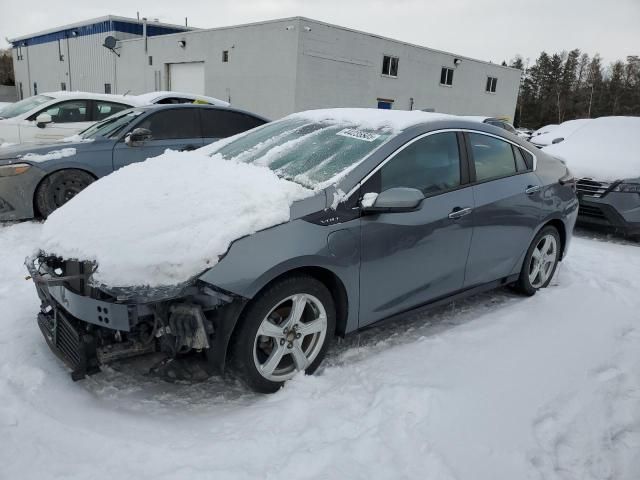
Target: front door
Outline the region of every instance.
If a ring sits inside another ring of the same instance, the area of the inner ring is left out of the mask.
[[[89,127],[93,122],[91,121],[90,102],[87,100],[72,100],[62,101],[49,106],[33,115],[26,121],[21,123],[20,128],[20,137],[22,142],[30,142],[47,143],[72,136]],[[39,128],[36,121],[37,116],[43,113],[45,113],[51,116],[51,122]]]
[[[494,136],[478,133],[469,133],[467,138],[473,158],[471,176],[476,180],[473,190],[476,206],[474,212],[474,234],[468,262],[465,286],[470,287],[504,278],[520,270],[519,262],[527,249],[542,218],[542,198],[540,190],[541,182],[533,171],[533,157],[518,146]]]
[[[168,108],[153,113],[142,119],[130,129],[143,128],[151,131],[152,139],[140,145],[130,146],[125,142],[125,135],[114,148],[113,162],[114,170],[135,162],[139,162],[163,153],[168,149],[182,151],[194,150],[203,146],[203,140],[201,134],[200,119],[197,108]]]
[[[472,235],[472,212],[474,204],[473,195],[468,183],[468,171],[459,146],[462,134],[454,132],[441,132],[421,137],[398,151],[362,187],[361,194],[379,192],[396,187],[418,188],[426,196],[417,210],[409,212],[383,213],[361,217],[360,322],[361,327],[391,315],[410,309],[461,289],[464,282],[465,268]]]

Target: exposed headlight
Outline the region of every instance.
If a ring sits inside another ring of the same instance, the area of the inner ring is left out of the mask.
[[[638,183],[620,183],[614,187],[612,191],[616,192],[627,193],[639,193],[640,195],[640,184]]]
[[[31,168],[31,165],[24,163],[18,163],[16,164],[12,164],[8,165],[0,166],[0,177],[6,177],[18,175],[23,174]]]

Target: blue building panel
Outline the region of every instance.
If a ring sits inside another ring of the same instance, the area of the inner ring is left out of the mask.
[[[62,39],[76,37],[100,34],[104,34],[108,32],[123,32],[142,36],[143,32],[143,24],[135,22],[128,22],[113,20],[108,20],[100,22],[62,30],[46,34],[23,39],[12,43],[12,47],[35,45],[58,41]],[[189,30],[186,28],[174,27],[170,27],[147,24],[147,35],[151,37],[161,35],[183,32]]]

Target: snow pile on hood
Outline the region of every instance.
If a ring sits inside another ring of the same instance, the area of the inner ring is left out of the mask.
[[[556,138],[564,138],[565,140],[579,129],[583,127],[593,120],[590,119],[577,119],[564,122],[562,124],[555,126],[549,130],[533,137],[532,136],[531,142],[537,145],[551,145]]]
[[[72,156],[76,155],[76,148],[61,148],[63,149],[50,151],[45,154],[28,153],[20,157],[21,160],[36,162],[41,162],[51,160],[58,160],[63,158]]]
[[[163,155],[123,168],[91,185],[63,207],[52,214],[44,224],[41,250],[67,258],[97,261],[98,267],[93,279],[111,286],[128,286],[147,285],[153,287],[180,283],[216,264],[234,240],[289,220],[291,203],[311,195],[311,191],[295,183],[281,179],[267,168],[222,159],[219,155],[210,157],[198,152],[177,152],[168,150]]]
[[[532,139],[539,136],[550,132],[557,128],[560,125],[554,124],[550,124],[542,127],[534,131],[531,135]]]
[[[370,129],[374,130],[383,129],[389,129],[395,132],[398,132],[415,125],[427,122],[431,122],[441,120],[451,120],[460,118],[452,115],[418,111],[389,110],[368,108],[337,108],[333,109],[326,109],[310,110],[289,115],[287,118],[299,118],[319,123],[324,122],[328,122],[347,125],[356,125],[363,129]]]
[[[564,161],[576,177],[588,177],[600,180],[611,180],[635,178],[640,178],[640,117],[602,117],[593,120],[575,132],[571,137],[560,143],[543,148],[543,151]]]
[[[94,141],[96,139],[92,138],[83,138],[80,134],[76,134],[71,136],[65,137],[59,140],[60,143],[90,143]]]

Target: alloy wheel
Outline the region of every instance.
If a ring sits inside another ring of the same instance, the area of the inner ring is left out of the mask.
[[[287,297],[274,306],[262,321],[259,327],[254,341],[253,354],[255,365],[261,376],[270,381],[281,382],[290,378],[298,371],[304,371],[316,358],[322,349],[327,332],[327,315],[324,306],[314,295],[299,293]]]
[[[540,239],[533,251],[529,267],[529,279],[531,286],[537,289],[545,285],[552,274],[558,257],[558,253],[557,242],[555,236],[551,234],[547,234]]]

